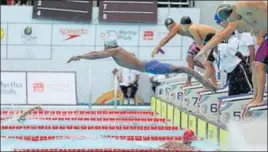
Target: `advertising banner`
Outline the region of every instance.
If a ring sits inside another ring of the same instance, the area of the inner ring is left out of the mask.
[[[76,103],[76,80],[75,73],[70,72],[66,73],[39,72],[28,72],[27,78],[28,92],[28,103],[31,104],[70,104],[75,105]]]
[[[152,25],[148,26],[144,25],[142,26],[140,26],[140,43],[139,41],[140,46],[148,46],[155,47],[168,33],[169,32],[167,28],[163,25]],[[179,35],[177,35],[171,39],[165,46],[181,46],[182,44],[182,37]]]
[[[99,25],[97,26],[96,27],[96,45],[99,46],[103,46],[104,40],[106,37],[110,36],[114,37],[118,40],[118,44],[121,46],[138,46],[139,36],[139,26],[137,25],[127,25],[129,26],[121,25]]]
[[[7,47],[5,46],[1,46],[1,59],[3,59],[7,58]]]
[[[7,24],[3,23],[1,23],[0,34],[1,46],[4,45],[6,45],[7,29]]]
[[[1,104],[26,104],[27,99],[26,94],[26,73],[24,72],[1,72]]]
[[[53,45],[73,45],[90,46],[94,46],[95,44],[95,25],[86,25],[62,24],[54,24],[53,27]]]
[[[18,24],[12,23],[9,24],[8,33],[8,45],[51,45],[52,31],[52,24]]]
[[[49,46],[9,46],[8,49],[8,58],[11,59],[38,59],[42,60],[47,59],[45,60],[51,59],[52,53],[52,48]]]

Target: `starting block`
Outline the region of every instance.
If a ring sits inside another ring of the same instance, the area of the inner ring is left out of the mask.
[[[230,122],[241,122],[242,120],[242,111],[245,105],[249,103],[249,101],[253,98],[253,94],[244,94],[240,95],[237,95],[224,97],[220,97],[219,100],[218,104],[219,112],[219,123],[225,125]],[[264,113],[262,112],[255,116],[251,115],[252,119],[256,119],[262,116]],[[267,93],[264,94],[264,99],[266,98],[267,100]]]
[[[198,93],[203,87],[203,85],[199,85],[201,84],[197,85],[190,86],[186,87],[183,87],[184,95],[183,93],[182,109],[187,110],[185,111],[196,113],[197,111],[197,105],[198,97]]]
[[[169,101],[170,101],[175,105],[178,107],[181,107],[181,105],[183,101],[183,87],[182,87],[184,83],[185,82],[181,83],[177,82],[178,85],[171,86],[172,88],[169,95]],[[194,85],[196,85],[200,84],[196,81],[191,83]]]
[[[198,111],[197,111],[200,115],[205,117],[207,119],[211,121],[218,121],[218,98],[220,97],[227,96],[228,94],[228,87],[220,89],[215,93],[211,93],[213,92],[207,91],[199,92],[199,99],[197,103]]]

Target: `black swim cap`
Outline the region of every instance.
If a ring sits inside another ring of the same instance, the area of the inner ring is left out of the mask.
[[[167,27],[172,24],[176,22],[171,18],[167,18],[164,23],[166,27]]]
[[[233,9],[232,5],[226,4],[222,4],[217,8],[216,12],[218,16],[221,20],[225,20],[226,21],[230,16],[233,10]]]
[[[188,16],[183,16],[181,19],[180,24],[184,25],[187,24],[192,24],[191,18]]]

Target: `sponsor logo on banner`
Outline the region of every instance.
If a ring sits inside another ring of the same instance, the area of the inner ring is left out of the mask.
[[[33,31],[34,32],[31,26],[27,26],[23,31],[23,33],[21,35],[21,39],[24,44],[36,44],[37,42],[38,37],[34,35]]]
[[[2,41],[5,35],[5,32],[3,27],[1,27],[1,32],[0,30],[1,34],[1,39]]]
[[[65,36],[65,39],[63,41],[69,40],[72,39],[79,37],[83,35],[87,35],[88,33],[88,29],[82,28],[63,28],[59,29],[60,34]]]
[[[133,40],[133,37],[137,35],[137,32],[136,31],[126,30],[121,30],[117,31],[113,30],[108,30],[108,31],[100,33],[100,37],[101,39],[105,39],[107,37],[111,36],[117,38],[118,40],[122,39],[120,40]]]
[[[44,83],[38,82],[34,83],[33,82],[32,88],[33,92],[44,92]]]
[[[23,86],[23,84],[15,81],[9,82],[7,82],[1,81],[1,95],[16,95],[17,93],[17,89],[21,89]]]
[[[144,40],[153,40],[154,36],[154,32],[152,31],[144,31]]]
[[[36,82],[32,84],[32,88],[33,92],[43,92],[47,91],[49,92],[51,91],[56,92],[60,92],[58,91],[62,92],[67,91],[68,93],[70,86],[69,88],[69,84],[59,84],[61,83],[53,84],[46,84],[42,82]]]

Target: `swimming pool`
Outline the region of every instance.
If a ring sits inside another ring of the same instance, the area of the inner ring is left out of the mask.
[[[137,109],[132,110],[128,109],[117,109],[103,110],[99,109],[95,110],[86,110],[86,107],[81,109],[69,108],[45,108],[41,111],[34,111],[28,116],[26,122],[20,123],[7,118],[16,118],[23,110],[16,108],[6,108],[1,110],[1,151],[12,151],[16,150],[35,151],[40,151],[40,149],[48,151],[113,151],[161,151],[166,149],[160,147],[161,145],[170,140],[182,140],[183,130],[176,126],[168,126],[166,120],[162,118],[156,118],[153,113],[149,111],[149,108]],[[202,151],[215,150],[219,147],[208,141],[197,140],[193,142],[193,146]]]

